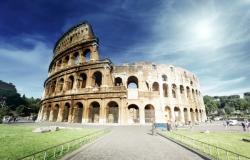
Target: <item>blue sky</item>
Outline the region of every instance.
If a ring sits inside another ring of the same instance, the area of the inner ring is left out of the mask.
[[[0,79],[5,81],[14,83],[20,93],[30,97],[41,97],[43,90],[43,82],[47,78],[47,74],[49,63],[52,57],[52,50],[55,43],[60,36],[72,26],[85,20],[89,21],[92,25],[95,33],[100,38],[100,50],[102,58],[108,57],[116,64],[138,61],[151,61],[157,63],[171,64],[185,68],[196,74],[199,77],[203,94],[214,95],[220,95],[241,94],[250,90],[250,0],[176,0],[160,0],[156,1],[148,0],[141,1],[127,0],[78,1],[78,0],[65,1],[55,0],[36,0],[32,1],[26,0],[11,1],[1,0],[0,3]]]

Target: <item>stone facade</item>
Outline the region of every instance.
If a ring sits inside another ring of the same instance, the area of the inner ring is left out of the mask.
[[[118,66],[113,65],[109,59],[100,59],[98,38],[94,34],[91,26],[88,22],[84,22],[73,27],[60,38],[56,44],[54,50],[54,55],[49,67],[49,74],[44,84],[45,88],[38,117],[38,121],[49,121],[79,123],[94,123],[105,124],[109,123],[128,124],[133,124],[137,123],[142,124],[156,122],[160,123],[173,122],[185,123],[205,121],[206,117],[204,104],[200,89],[198,78],[192,73],[184,69],[170,65],[147,63],[143,62]]]

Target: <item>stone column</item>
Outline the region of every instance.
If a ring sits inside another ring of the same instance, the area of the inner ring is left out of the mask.
[[[99,121],[100,124],[104,124],[106,122],[105,109],[106,108],[105,103],[106,101],[105,100],[101,100],[100,108]]]
[[[81,48],[79,51],[78,49],[79,59],[79,64],[82,64],[84,62],[83,58],[84,58],[83,54],[83,50]]]
[[[191,114],[190,109],[191,108],[187,107],[187,119],[188,121],[192,121],[191,118]]]
[[[174,106],[172,106],[170,107],[171,121],[174,122],[175,122],[175,115]]]
[[[91,54],[90,55],[90,59],[91,61],[95,61],[100,59],[99,54],[98,48],[98,44],[93,44],[90,49]]]
[[[74,56],[72,52],[69,56],[69,66],[73,66],[74,64]]]
[[[122,97],[120,100],[121,104],[120,102],[120,106],[119,106],[121,111],[119,112],[122,114],[119,115],[120,123],[123,124],[127,124],[127,112],[126,99]]]
[[[62,101],[61,100],[59,107],[58,115],[57,120],[57,122],[62,122],[63,121],[63,117],[65,109]]]
[[[159,85],[159,87],[160,97],[164,97],[163,88],[163,84],[160,80]]]
[[[139,114],[140,120],[140,124],[145,124],[145,114],[144,105],[143,107],[139,107]]]
[[[87,111],[88,113],[88,106],[89,108],[88,103],[86,99],[83,104],[84,105],[83,116],[82,122],[87,123],[88,123],[88,116]]]
[[[185,123],[184,113],[184,109],[180,107],[180,119],[181,123]]]
[[[86,88],[92,88],[92,74],[91,70],[88,70],[87,75]]]
[[[49,115],[49,121],[52,122],[53,120],[54,115],[53,117],[54,107],[54,103],[52,106],[51,104],[51,109]]]

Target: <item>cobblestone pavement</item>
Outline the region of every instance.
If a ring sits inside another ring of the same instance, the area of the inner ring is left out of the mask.
[[[120,126],[118,127],[113,127],[112,132],[98,140],[92,144],[86,147],[86,146],[77,151],[79,152],[70,155],[66,158],[63,159],[80,160],[140,160],[159,160],[163,159],[168,160],[198,160],[203,159],[196,154],[158,135],[152,136],[150,131],[151,127],[149,126]]]

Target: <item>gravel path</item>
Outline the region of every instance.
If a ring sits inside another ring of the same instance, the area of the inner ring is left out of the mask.
[[[160,136],[152,136],[150,132],[151,127],[147,126],[142,127],[138,126],[122,126],[120,127],[114,127],[111,133],[98,140],[94,143],[88,146],[81,149],[77,153],[67,156],[71,158],[66,158],[64,159],[79,160],[101,160],[99,159],[106,160],[159,160],[163,159],[167,160],[198,160],[203,159],[194,153]]]

